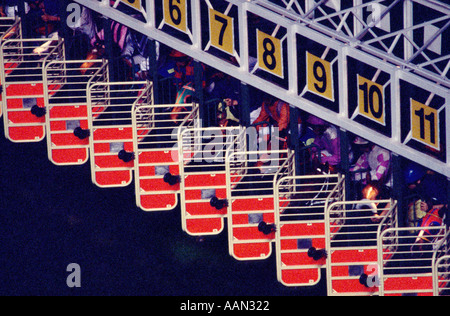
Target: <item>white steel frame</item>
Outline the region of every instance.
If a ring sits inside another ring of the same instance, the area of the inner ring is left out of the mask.
[[[403,144],[399,138],[400,118],[397,112],[400,107],[399,100],[392,104],[392,137],[384,136],[349,118],[347,114],[348,94],[346,84],[346,56],[350,54],[371,65],[384,64],[391,76],[392,84],[392,98],[396,98],[399,87],[399,78],[406,76],[419,86],[429,86],[430,90],[446,99],[446,121],[450,122],[450,99],[449,86],[450,54],[433,59],[427,50],[439,36],[444,36],[443,43],[448,42],[446,30],[450,24],[450,6],[435,0],[375,0],[364,3],[360,0],[354,0],[353,8],[340,10],[328,14],[324,7],[330,7],[332,0],[322,0],[317,3],[313,0],[297,1],[299,0],[285,1],[285,8],[266,0],[245,1],[239,0],[226,0],[238,8],[239,36],[239,66],[235,66],[202,50],[200,11],[200,0],[191,0],[192,24],[191,35],[192,45],[180,40],[159,29],[155,21],[155,0],[143,0],[148,11],[142,10],[147,22],[140,22],[110,6],[110,1],[74,0],[81,4],[163,43],[223,72],[227,73],[244,82],[255,86],[307,112],[320,117],[339,126],[344,129],[380,145],[391,151],[423,165],[428,168],[444,175],[450,178],[450,151],[447,149],[446,162],[441,161]],[[337,47],[340,57],[338,61],[339,69],[339,77],[340,109],[338,114],[317,106],[312,102],[299,96],[297,84],[296,37],[297,33],[315,40],[326,39],[331,40]],[[288,75],[289,82],[287,90],[251,73],[249,58],[249,43],[247,17],[249,11],[286,29],[287,51],[289,64]],[[401,4],[405,23],[404,30],[378,36],[375,29],[378,23]],[[415,43],[411,33],[437,23],[445,23],[430,39],[422,44]],[[419,25],[413,25],[414,6],[423,6],[436,12],[436,16]],[[392,54],[393,47],[383,43],[380,50],[376,44],[388,39],[396,43],[403,41],[405,56],[396,56]],[[386,8],[370,21],[363,21],[363,10],[379,4]],[[445,136],[448,142],[450,138],[450,125],[446,124]],[[426,61],[415,65],[417,56],[425,57]],[[353,20],[353,27],[347,23],[347,19]],[[442,67],[443,62],[448,65]]]

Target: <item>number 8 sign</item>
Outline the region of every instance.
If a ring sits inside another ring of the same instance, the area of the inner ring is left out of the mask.
[[[282,47],[281,40],[258,30],[257,29],[258,49],[258,67],[262,69],[279,77],[283,78],[284,68],[283,70]]]

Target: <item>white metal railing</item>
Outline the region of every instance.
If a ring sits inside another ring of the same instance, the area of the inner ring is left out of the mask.
[[[195,128],[183,130],[178,139],[181,184],[180,191],[181,203],[182,225],[184,231],[193,236],[215,235],[221,233],[224,228],[224,220],[227,216],[227,210],[228,206],[226,184],[226,156],[234,152],[243,152],[246,148],[246,136],[245,129],[241,127],[210,127],[208,128]]]
[[[364,201],[356,201],[334,202],[327,208],[325,217],[326,231],[326,248],[329,254],[327,262],[327,287],[328,295],[373,295],[378,293],[378,284],[374,281],[378,276],[378,254],[385,249],[377,244],[377,236],[382,232],[398,226],[397,217],[397,202],[392,200]]]
[[[274,187],[279,178],[295,175],[294,153],[288,150],[273,150],[271,151],[250,151],[233,153],[227,156],[227,200],[229,204],[228,211],[228,227],[229,249],[230,255],[239,260],[259,260],[268,258],[272,252],[272,243],[275,239],[275,218]]]
[[[327,255],[325,251],[325,210],[332,202],[345,201],[345,177],[339,174],[328,174],[284,177],[277,182],[275,189],[275,208],[276,240],[277,275],[279,281],[286,286],[309,286],[317,284],[321,277],[321,268],[324,267]]]
[[[47,64],[44,71],[44,96],[46,111],[47,150],[50,161],[56,165],[78,165],[86,163],[89,157],[89,131],[88,114],[87,91],[89,86],[95,83],[105,83],[109,81],[108,61],[104,60],[89,60],[94,63],[91,68],[87,72],[84,66],[87,60],[73,60],[69,61],[61,60],[56,60]],[[105,110],[105,107],[97,107],[98,114]]]
[[[63,39],[58,39],[49,43],[47,50],[39,54],[34,51],[44,43],[48,43],[48,39],[11,39],[1,43],[1,49],[0,53],[2,66],[1,71],[1,81],[3,84],[3,109],[5,134],[7,138],[14,142],[32,142],[41,141],[45,136],[45,109],[43,79],[44,66],[53,60],[65,60]]]
[[[21,39],[22,37],[22,28],[21,19],[19,18],[4,17],[0,17],[0,42],[10,39]]]
[[[199,111],[198,103],[189,104],[171,104],[144,106],[140,104],[135,104],[132,117],[134,147],[136,151],[135,172],[136,197],[138,206],[145,211],[164,211],[174,209],[178,203],[178,195],[180,188],[178,141],[180,131],[186,128],[195,128],[200,126]]]
[[[3,41],[10,39],[22,39],[22,28],[21,19],[7,18],[0,17],[0,46]],[[3,58],[0,55],[0,61],[2,66],[9,69],[13,68],[9,65],[11,61]],[[2,95],[0,91],[0,118],[3,114]],[[2,75],[0,75],[0,86],[2,81]],[[11,71],[7,71],[5,74],[6,77]]]
[[[378,241],[379,256],[378,263],[380,275],[380,281],[379,294],[383,296],[412,295],[428,296],[433,295],[433,257],[435,252],[446,233],[446,226],[436,226],[431,228],[418,227],[414,228],[391,228],[386,230],[379,234]],[[426,238],[421,237],[424,230],[427,230]]]
[[[121,187],[129,185],[132,182],[133,176],[135,153],[133,142],[132,111],[133,107],[138,105],[149,106],[153,104],[153,83],[146,81],[140,81],[138,82],[118,82],[114,83],[104,82],[98,82],[89,86],[87,99],[90,137],[89,138],[89,144],[91,159],[91,176],[93,183],[100,187]],[[105,109],[100,115],[98,109]]]
[[[434,254],[433,259],[433,292],[434,296],[450,296],[450,231],[447,231],[446,235],[440,242]]]

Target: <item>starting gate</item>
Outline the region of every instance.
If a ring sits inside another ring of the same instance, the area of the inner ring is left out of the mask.
[[[275,219],[274,186],[279,179],[286,176],[291,176],[295,174],[294,153],[289,150],[262,150],[258,151],[249,151],[232,153],[226,157],[227,186],[228,216],[228,234],[230,255],[239,260],[259,260],[268,258],[272,252],[272,244],[275,238]]]
[[[332,174],[323,172],[323,174],[285,177],[278,181],[275,188],[276,240],[277,275],[280,282],[286,286],[306,286],[318,284],[321,277],[321,269],[325,266],[327,258],[325,236],[325,211],[330,203],[344,201],[345,197],[345,177],[339,174]]]
[[[214,235],[222,232],[224,228],[224,220],[227,216],[226,163],[225,157],[233,152],[246,150],[246,136],[245,129],[241,127],[213,127],[205,128],[184,129],[179,136],[179,153],[181,184],[181,206],[183,230],[189,234],[195,236]]]
[[[198,103],[189,104],[173,104],[142,106],[136,103],[133,110],[133,139],[136,152],[135,180],[137,205],[144,211],[162,211],[171,210],[177,206],[180,187],[178,141],[179,130],[186,128],[198,128],[200,124]]]
[[[412,228],[391,228],[379,234],[378,241],[379,257],[378,261],[380,276],[380,295],[387,296],[430,296],[434,294],[433,285],[433,259],[446,234],[446,226],[435,226],[427,228],[420,227]],[[422,233],[426,231],[425,235]]]
[[[138,82],[105,83],[101,82],[91,85],[88,90],[89,130],[92,131],[90,138],[91,167],[92,179],[93,183],[100,187],[121,187],[129,185],[132,182],[133,176],[135,153],[133,141],[132,120],[132,107],[145,106],[153,105],[153,86],[151,82]],[[100,116],[97,109],[102,108],[106,109]]]
[[[108,63],[103,60],[79,60],[73,61],[57,60],[47,64],[44,71],[44,95],[46,111],[47,146],[49,159],[56,165],[78,165],[86,163],[89,158],[89,134],[87,92],[88,88],[92,83],[101,82],[108,82],[109,78],[108,71]],[[93,110],[99,115],[106,108],[103,106],[99,106]],[[84,66],[88,62],[93,64],[87,71]]]
[[[37,142],[43,140],[45,136],[46,114],[44,98],[44,94],[43,73],[45,65],[53,60],[64,60],[64,40],[58,39],[49,42],[48,39],[13,39],[2,42],[0,54],[2,57],[3,70],[1,71],[2,81],[4,85],[3,94],[3,107],[5,134],[8,139],[14,142]],[[47,45],[45,51],[36,52],[43,44]]]
[[[397,203],[392,200],[381,200],[373,201],[364,200],[360,201],[334,202],[327,208],[325,217],[327,250],[329,254],[327,261],[327,281],[328,295],[374,295],[379,292],[378,279],[379,268],[378,263],[379,255],[389,257],[391,253],[389,245],[380,246],[377,242],[377,236],[397,227]]]
[[[0,45],[5,41],[9,39],[22,39],[22,34],[21,21],[20,19],[6,18],[0,17]],[[10,73],[13,69],[10,65],[2,66],[11,62],[7,60],[2,61],[0,56],[1,66],[9,70]],[[2,105],[2,91],[1,93],[2,88],[0,88],[0,118],[3,112]],[[0,86],[2,81],[1,74],[0,76]],[[4,74],[7,75],[8,73]]]
[[[434,296],[450,296],[450,235],[450,231],[447,231],[445,238],[441,240],[440,244],[434,255],[433,260],[433,284]]]

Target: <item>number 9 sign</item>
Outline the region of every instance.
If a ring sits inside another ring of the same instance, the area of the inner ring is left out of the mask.
[[[333,77],[331,63],[316,56],[308,52],[307,53],[307,74],[308,90],[313,93],[328,99],[334,102]]]

